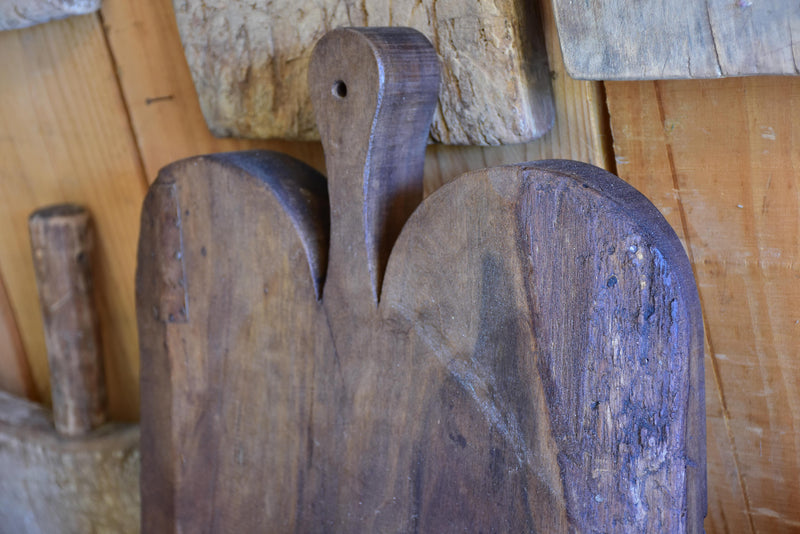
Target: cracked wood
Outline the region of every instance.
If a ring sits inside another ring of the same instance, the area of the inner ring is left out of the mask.
[[[690,78],[707,78],[767,74],[797,74],[800,67],[800,42],[794,41],[794,35],[800,35],[800,4],[778,0],[708,0],[689,2],[678,0],[650,0],[638,1],[618,0],[587,5],[569,0],[554,0],[554,9],[566,67],[571,76],[581,79],[615,80]]]

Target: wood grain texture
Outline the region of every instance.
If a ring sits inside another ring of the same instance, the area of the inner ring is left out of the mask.
[[[65,438],[54,430],[50,413],[37,404],[0,392],[0,485],[0,528],[4,532],[21,534],[74,533],[109,533],[132,534],[139,532],[139,430],[137,425],[106,424],[79,438]]]
[[[700,532],[705,509],[702,319],[689,263],[675,234],[647,200],[618,179],[592,166],[555,161],[490,169],[465,176],[432,195],[414,212],[394,245],[377,303],[370,259],[371,235],[383,239],[382,227],[374,228],[368,212],[388,204],[384,195],[405,200],[421,180],[422,154],[426,100],[415,92],[433,89],[421,50],[418,35],[349,30],[336,30],[315,53],[315,96],[330,168],[331,246],[322,302],[318,302],[291,208],[256,168],[222,165],[213,157],[191,159],[169,168],[152,188],[143,212],[137,288],[143,364],[143,504],[145,529],[157,531],[248,531],[255,527],[285,531],[403,531],[484,530],[553,532],[617,528]],[[173,232],[175,221],[157,210],[162,198],[177,189],[185,277],[188,307],[186,318],[165,318],[157,312],[176,253],[160,236]],[[401,65],[404,54],[417,58],[407,78],[386,71]],[[396,137],[379,121],[402,125],[419,136]],[[347,112],[373,102],[373,116]],[[407,159],[380,158],[390,140],[389,154],[404,154]],[[381,176],[370,177],[374,157]],[[386,86],[374,75],[382,65]],[[404,162],[418,174],[402,175]],[[344,114],[354,119],[336,130]]]
[[[553,0],[565,63],[570,74],[578,79],[615,80],[689,78],[711,78],[763,74],[797,74],[800,70],[800,48],[793,36],[800,31],[800,6],[781,0],[752,1],[705,0],[687,3],[680,0],[611,1],[591,5],[567,0]]]
[[[110,52],[118,75],[121,90],[148,181],[156,180],[159,169],[175,161],[199,154],[257,149],[278,150],[298,158],[321,170],[325,164],[319,143],[291,143],[283,141],[259,141],[240,139],[217,139],[210,133],[201,112],[195,89],[181,44],[171,0],[144,0],[133,2],[110,0],[103,4],[101,12]]]
[[[37,210],[29,218],[32,254],[44,325],[50,375],[54,422],[57,432],[67,436],[79,436],[87,433],[107,420],[107,393],[96,310],[92,266],[95,238],[89,213],[85,208],[72,204],[60,204]]]
[[[324,342],[329,335],[325,318],[317,301],[313,282],[319,276],[309,259],[307,248],[327,253],[327,196],[324,178],[313,170],[276,153],[255,152],[187,159],[165,168],[151,189],[143,208],[137,279],[138,320],[142,353],[142,485],[143,527],[146,532],[171,532],[180,527],[192,531],[229,531],[294,530],[299,512],[294,507],[294,494],[281,494],[281,488],[301,488],[313,438],[310,417],[323,417],[328,400],[315,393],[312,377],[333,377],[335,359]],[[160,314],[159,307],[166,293],[185,290],[188,307],[184,316]],[[168,284],[178,252],[186,274],[182,285]],[[240,492],[241,487],[263,487],[274,499],[266,501],[262,492]],[[179,206],[179,227],[172,212],[161,210],[164,203]],[[180,250],[169,235],[178,227]]]
[[[0,390],[13,394],[17,396],[34,400],[35,396],[35,388],[27,358],[24,349],[14,313],[9,300],[2,277],[0,277]]]
[[[263,528],[286,531],[422,530],[429,531],[487,528],[552,532],[621,524],[632,530],[700,531],[704,508],[701,322],[688,264],[674,235],[659,249],[666,223],[642,227],[644,216],[630,217],[630,198],[610,202],[606,195],[625,186],[593,170],[566,167],[555,173],[546,166],[478,172],[445,187],[422,204],[401,236],[391,258],[380,308],[375,310],[367,276],[361,301],[338,302],[326,284],[323,307],[317,303],[300,241],[276,199],[254,179],[198,160],[171,171],[191,214],[182,224],[190,307],[188,323],[157,321],[151,311],[160,296],[148,284],[173,251],[148,248],[158,224],[158,213],[145,214],[139,295],[143,353],[143,500],[146,528],[159,531],[206,528],[218,531]],[[582,256],[581,239],[596,253]],[[151,195],[162,194],[159,180]],[[151,251],[161,259],[145,261]]]
[[[172,162],[195,154],[254,149],[278,150],[298,158],[320,170],[324,170],[324,158],[319,143],[298,143],[214,138],[208,131],[199,106],[174,19],[175,15],[170,0],[143,0],[139,2],[123,2],[112,0],[103,5],[102,14],[123,92],[149,181],[154,180],[160,168]],[[611,169],[610,138],[605,131],[603,84],[574,80],[567,75],[564,68],[550,1],[543,0],[538,4],[542,16],[555,105],[555,122],[553,128],[541,138],[531,143],[498,147],[458,147],[430,145],[426,162],[425,195],[464,172],[486,166],[550,158],[569,158]]]
[[[312,114],[306,80],[311,48],[324,33],[339,26],[408,26],[420,30],[433,42],[442,61],[443,82],[431,132],[432,140],[443,143],[491,145],[527,142],[544,134],[552,126],[554,113],[538,4],[516,0],[426,0],[418,2],[409,0],[324,1],[310,6],[290,0],[245,2],[238,0],[179,0],[174,2],[178,24],[203,111],[210,129],[218,135],[305,140],[319,139]]]
[[[407,218],[422,200],[425,150],[427,133],[436,104],[435,96],[439,90],[440,70],[435,50],[422,33],[406,28],[347,28],[329,32],[316,45],[309,68],[309,85],[315,108],[315,115],[322,138],[331,185],[332,222],[331,275],[334,281],[327,284],[328,291],[341,291],[350,298],[371,290],[373,305],[378,303],[384,273],[392,246]]]
[[[138,364],[133,289],[138,214],[145,191],[145,181],[101,27],[96,15],[68,19],[26,29],[0,33],[2,73],[0,80],[0,120],[4,132],[0,140],[0,267],[36,385],[37,397],[47,403],[50,396],[45,343],[30,251],[27,216],[42,205],[73,201],[89,207],[96,221],[96,283],[99,290],[98,311],[103,338],[103,354],[108,383],[110,413],[114,418],[131,419],[138,416]]]
[[[154,180],[160,167],[194,154],[258,148],[281,150],[323,171],[324,161],[320,144],[214,138],[205,126],[179,37],[170,0],[144,0],[137,2],[110,0],[103,3],[101,25],[94,15],[1,34],[3,68],[0,131],[0,167],[7,178],[0,182],[0,212],[6,217],[0,225],[0,270],[7,286],[10,310],[14,314],[36,386],[32,396],[46,401],[49,397],[46,355],[25,220],[30,211],[44,204],[69,200],[87,204],[98,217],[100,240],[98,281],[112,417],[131,419],[138,415],[138,351],[133,329],[133,301],[129,284],[136,260],[130,244],[136,232],[129,210],[138,210],[144,182],[137,168],[139,157],[148,181]],[[423,193],[428,195],[463,172],[488,166],[546,158],[572,158],[609,168],[610,153],[603,127],[604,100],[601,83],[574,81],[564,72],[549,0],[541,2],[556,108],[556,120],[552,131],[533,143],[500,147],[468,147],[428,146]],[[119,88],[113,88],[114,73],[118,74]]]
[[[524,144],[495,147],[455,147],[443,145],[428,145],[424,181],[424,192],[426,196],[463,173],[486,167],[544,159],[562,158],[586,162],[610,170],[614,166],[610,134],[607,130],[607,114],[605,108],[605,97],[601,83],[575,80],[567,74],[563,63],[551,0],[540,0],[539,5],[542,17],[556,112],[553,128],[538,140]]]
[[[797,141],[800,136],[793,118],[800,110],[800,84],[797,79],[767,77],[699,82],[607,83],[619,175],[644,191],[679,231],[692,258],[702,300],[707,332],[707,386],[709,513],[706,525],[709,532],[782,532],[795,530],[800,526],[798,470],[800,396],[797,357],[800,344],[800,317],[796,303],[800,295],[799,242],[800,198],[797,174],[793,171],[800,163]]]
[[[75,15],[82,15],[92,13],[100,8],[100,0],[0,0],[0,31],[17,29],[64,18]]]
[[[491,443],[505,467],[523,464],[538,483],[524,486],[531,500],[536,531],[701,531],[705,508],[705,420],[703,411],[702,320],[689,264],[674,233],[644,197],[612,175],[575,162],[547,161],[471,172],[429,197],[412,217],[395,247],[386,279],[397,283],[386,288],[385,307],[400,313],[406,326],[418,334],[504,441],[502,446]],[[479,447],[482,438],[459,430],[469,443]],[[511,523],[500,530],[520,531],[522,523]]]

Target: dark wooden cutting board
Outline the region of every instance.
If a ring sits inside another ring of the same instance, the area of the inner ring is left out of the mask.
[[[143,208],[136,296],[142,353],[142,481],[143,527],[146,532],[432,532],[701,531],[705,508],[705,435],[701,313],[690,266],[677,237],[655,208],[629,185],[600,169],[576,162],[548,161],[493,168],[466,174],[421,202],[425,137],[435,102],[438,72],[435,54],[420,33],[402,29],[338,30],[323,38],[311,60],[311,86],[330,179],[285,156],[261,151],[186,159],[163,169]]]

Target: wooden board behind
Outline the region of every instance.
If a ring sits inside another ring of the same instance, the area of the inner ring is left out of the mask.
[[[486,167],[544,159],[561,158],[590,163],[606,169],[612,169],[614,164],[602,83],[576,80],[567,75],[563,62],[550,0],[539,0],[550,68],[556,113],[553,128],[541,138],[529,143],[496,147],[457,147],[442,145],[429,145],[426,161],[424,185],[426,196],[462,173]]]
[[[800,4],[783,0],[703,0],[687,2],[683,0],[614,0],[594,3],[553,0],[566,64],[569,73],[579,79],[618,80],[685,78],[710,78],[762,74],[797,74],[800,67],[800,46],[792,36],[800,31]]]
[[[155,181],[159,169],[173,162],[193,155],[260,148],[285,152],[304,161],[321,170],[324,166],[321,148],[318,143],[293,143],[282,141],[259,141],[239,139],[218,139],[211,134],[204,120],[179,37],[172,5],[169,0],[144,0],[133,2],[111,0],[103,3],[101,12],[111,54],[114,60],[122,91],[130,116],[130,120],[149,182]]]
[[[163,172],[149,195],[144,211],[137,286],[143,360],[143,522],[147,532],[214,531],[448,531],[559,532],[616,526],[628,531],[700,531],[706,503],[702,390],[700,310],[689,263],[677,239],[651,205],[616,178],[567,161],[476,171],[435,193],[412,215],[391,256],[380,306],[372,300],[360,231],[336,232],[337,218],[359,221],[360,206],[333,207],[331,261],[321,303],[317,301],[291,208],[264,178],[208,157],[179,162]],[[182,315],[163,312],[176,292],[189,306]],[[174,272],[185,273],[182,283],[164,284]],[[334,242],[337,237],[350,236],[350,244]]]
[[[135,133],[149,181],[155,180],[158,170],[169,163],[192,155],[239,150],[258,149],[278,150],[298,158],[320,170],[324,170],[324,159],[319,142],[307,143],[227,138],[215,138],[206,128],[180,41],[170,0],[144,0],[132,3],[111,0],[104,3],[102,11],[104,23]],[[430,193],[460,173],[492,165],[550,158],[570,158],[609,168],[610,154],[610,137],[606,133],[602,84],[571,79],[565,72],[549,0],[543,0],[541,6],[556,111],[554,127],[541,138],[529,143],[499,147],[459,147],[430,145],[426,167],[426,193]]]
[[[441,62],[443,83],[440,89],[438,107],[431,130],[432,140],[448,144],[494,145],[526,142],[545,134],[553,122],[553,105],[537,3],[520,0],[363,0],[359,3],[323,0],[312,6],[293,0],[182,0],[173,2],[185,50],[206,120],[216,135],[301,140],[318,140],[307,84],[308,63],[313,45],[327,32],[340,26],[410,26],[425,34],[437,50]]]
[[[155,180],[158,170],[173,161],[198,154],[257,148],[282,151],[300,159],[320,170],[324,170],[324,158],[319,143],[307,143],[215,138],[206,128],[180,40],[171,2],[167,0],[144,0],[137,2],[110,0],[103,4],[102,13],[112,55],[117,65],[122,91],[129,109],[131,121],[149,181]],[[567,75],[564,68],[550,0],[539,0],[551,76],[555,107],[555,121],[552,129],[542,137],[529,143],[499,147],[461,147],[430,145],[426,163],[425,192],[430,193],[459,174],[486,166],[550,158],[568,158],[610,168],[611,155],[602,84],[575,80]]]
[[[112,416],[134,418],[138,415],[138,356],[133,296],[133,282],[138,216],[145,188],[141,164],[98,16],[89,14],[26,29],[0,33],[0,122],[4,131],[0,143],[0,267],[33,374],[38,398],[50,399],[45,345],[28,235],[27,218],[36,207],[68,201],[86,205],[95,219],[97,234],[95,274],[100,296],[98,304]]]
[[[100,6],[100,0],[0,0],[0,31],[17,29],[47,22],[53,20],[62,19],[70,16],[87,14],[96,11]]]
[[[800,385],[800,218],[800,126],[795,119],[800,112],[800,79],[767,77],[708,81],[621,82],[606,84],[618,173],[651,198],[681,235],[694,265],[704,312],[707,340],[706,376],[708,435],[709,514],[705,525],[709,532],[745,531],[754,532],[792,531],[800,527]]]
[[[106,219],[124,205],[112,245],[101,247],[98,284],[104,306],[130,318],[103,329],[106,346],[113,345],[107,361],[112,418],[135,418],[138,413],[138,346],[134,335],[132,285],[139,207],[145,182],[135,160],[139,158],[148,182],[155,179],[158,169],[173,161],[196,154],[255,148],[280,149],[324,171],[324,163],[320,144],[214,138],[205,126],[181,44],[170,0],[143,0],[139,2],[104,1],[99,24],[96,15],[0,34],[3,96],[0,100],[2,167],[6,177],[0,183],[0,213],[16,222],[0,224],[0,248],[0,271],[6,281],[10,302],[42,399],[50,395],[40,384],[46,380],[46,358],[25,222],[29,211],[43,203],[70,200],[88,205],[95,212],[100,196],[111,204],[98,207],[105,215],[97,223],[102,239]],[[606,135],[602,84],[572,80],[564,72],[549,0],[541,2],[556,108],[555,127],[543,137],[531,143],[498,147],[467,147],[429,146],[425,172],[425,195],[464,172],[492,165],[555,157],[578,159],[608,168],[610,142]],[[66,55],[73,40],[93,52],[72,60],[83,67],[67,69],[53,54]],[[110,169],[103,187],[79,187],[104,168]],[[54,130],[67,133],[57,135],[58,160],[48,164],[55,154],[42,136]],[[102,271],[109,268],[132,275],[116,277],[120,284],[109,284]],[[86,139],[100,128],[107,128],[86,149]],[[43,60],[56,75],[42,76]],[[110,106],[106,100],[116,94],[123,99]],[[77,96],[68,106],[63,105],[71,93]],[[47,108],[47,112],[33,113],[34,108]],[[121,155],[112,157],[109,146]]]

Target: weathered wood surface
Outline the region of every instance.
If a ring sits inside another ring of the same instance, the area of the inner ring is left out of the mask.
[[[320,144],[228,138],[224,139],[216,138],[211,134],[202,115],[197,96],[180,39],[171,0],[140,0],[135,2],[118,1],[106,2],[102,6],[103,28],[115,65],[122,94],[129,112],[130,127],[135,136],[148,184],[156,179],[159,169],[175,161],[199,154],[257,149],[277,150],[298,158],[320,170],[325,166]]]
[[[30,216],[29,221],[33,259],[42,312],[50,372],[54,422],[57,431],[63,435],[80,436],[107,421],[107,393],[96,310],[92,269],[95,239],[89,212],[85,208],[72,204],[60,204],[39,209]]]
[[[687,2],[682,0],[614,0],[589,4],[570,0],[554,0],[554,9],[566,67],[570,74],[578,79],[617,80],[687,78],[711,78],[763,74],[797,74],[800,70],[800,43],[794,37],[800,30],[800,4],[783,0],[703,0]]]
[[[278,531],[560,531],[622,528],[640,530],[701,532],[705,508],[702,320],[690,267],[676,235],[648,201],[620,180],[591,166],[556,161],[497,168],[465,175],[432,195],[412,214],[396,241],[392,227],[371,224],[398,198],[401,219],[422,193],[421,159],[424,148],[424,90],[431,87],[424,53],[410,63],[420,76],[387,75],[382,87],[375,73],[398,63],[381,35],[339,29],[320,50],[314,85],[330,175],[331,244],[321,303],[306,249],[326,243],[308,221],[324,211],[323,178],[298,171],[317,208],[301,212],[293,202],[274,154],[198,157],[169,166],[152,188],[143,211],[137,280],[137,301],[142,351],[143,519],[147,530]],[[160,313],[163,302],[188,301],[185,317]],[[378,116],[396,129],[373,123],[375,101],[382,102]],[[421,133],[395,144],[398,129]],[[267,174],[247,160],[273,161]],[[375,53],[375,59],[356,61],[358,51]],[[408,111],[397,106],[404,98],[417,104]],[[178,271],[186,273],[182,284],[173,282]],[[384,269],[381,253],[392,250]]]
[[[650,197],[682,237],[694,265],[706,323],[709,508],[707,532],[793,532],[800,528],[800,432],[800,266],[800,177],[795,170],[800,166],[800,126],[796,119],[800,111],[800,78],[758,77],[708,81],[623,82],[606,84],[619,174]]]
[[[98,293],[98,315],[103,336],[103,354],[108,386],[110,416],[114,419],[129,420],[138,417],[138,357],[133,286],[138,215],[147,188],[135,138],[130,126],[101,23],[96,14],[66,19],[17,31],[0,32],[0,62],[3,74],[0,78],[0,197],[0,269],[35,384],[35,397],[48,405],[50,394],[46,346],[32,260],[27,219],[32,211],[44,205],[73,201],[89,208],[96,224],[96,285]]]
[[[434,44],[441,59],[443,81],[431,132],[432,139],[441,143],[490,145],[523,143],[541,136],[552,127],[554,114],[547,61],[538,4],[521,0],[422,0],[367,0],[361,3],[326,0],[311,6],[292,0],[246,2],[241,0],[174,0],[175,10],[186,54],[208,127],[217,135],[304,140],[318,140],[306,82],[308,63],[313,46],[324,33],[339,26],[411,26],[423,32]]]
[[[142,362],[142,495],[144,532],[173,532],[179,525],[187,531],[286,531],[295,520],[292,496],[278,490],[298,487],[305,460],[297,456],[314,436],[304,433],[313,405],[321,415],[325,407],[315,399],[312,377],[334,376],[334,357],[325,342],[329,334],[315,292],[307,250],[327,253],[327,228],[309,229],[328,221],[325,179],[310,168],[300,169],[289,157],[265,151],[187,159],[165,168],[148,195],[143,209],[137,280],[137,302]],[[179,306],[164,307],[176,302],[189,305],[181,315]],[[265,487],[262,492],[240,489]],[[285,403],[291,398],[298,402],[291,407]]]
[[[113,419],[136,420],[139,412],[138,384],[139,360],[135,328],[132,285],[138,217],[145,184],[155,180],[159,167],[194,154],[259,148],[283,151],[323,171],[324,159],[319,143],[214,138],[205,126],[178,33],[171,0],[142,0],[135,2],[104,2],[101,25],[98,14],[73,18],[19,31],[0,32],[0,60],[7,75],[0,77],[4,98],[0,99],[0,168],[5,179],[0,180],[0,272],[6,285],[9,311],[3,329],[19,334],[34,386],[31,397],[49,403],[48,369],[41,317],[30,255],[26,219],[31,210],[45,204],[70,201],[89,206],[99,226],[97,290],[102,307],[101,322],[109,388],[109,413]],[[488,166],[540,159],[570,158],[610,168],[610,138],[606,133],[602,84],[571,79],[564,71],[549,0],[541,2],[556,108],[556,124],[546,135],[531,143],[493,147],[428,145],[423,192],[426,196],[464,172]],[[17,392],[31,386],[15,380]],[[3,371],[12,368],[3,361]]]
[[[18,29],[76,15],[88,14],[97,11],[101,4],[101,0],[0,0],[0,31]]]
[[[99,345],[91,269],[94,235],[88,211],[78,205],[62,204],[36,210],[29,219],[31,245],[40,293],[51,373],[54,409],[52,413],[41,406],[0,391],[0,532],[28,534],[73,533],[134,533],[139,531],[139,431],[136,425],[106,424],[106,385]]]
[[[63,534],[106,533],[134,534],[139,532],[139,431],[137,425],[106,424],[77,439],[60,436],[53,427],[51,414],[37,404],[0,392],[0,511],[0,531],[17,534]]]

